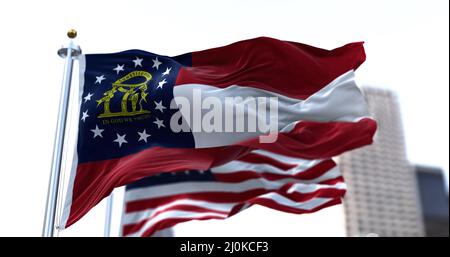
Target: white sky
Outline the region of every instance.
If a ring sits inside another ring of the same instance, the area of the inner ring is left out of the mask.
[[[58,48],[67,41],[65,34],[68,28],[76,28],[79,33],[78,42],[85,53],[113,52],[136,48],[166,55],[172,55],[219,46],[252,37],[265,36],[300,42],[331,49],[353,41],[365,41],[367,60],[356,73],[358,84],[383,87],[396,90],[399,96],[403,115],[408,156],[412,162],[438,166],[443,168],[448,179],[449,155],[449,8],[447,0],[327,1],[140,1],[15,1],[0,1],[0,82],[2,86],[0,137],[0,236],[40,236],[41,233],[63,67],[63,60],[55,54]],[[240,236],[344,236],[342,206],[336,206],[311,215],[292,215],[255,207],[226,221],[207,221],[187,223],[177,226],[176,235],[193,236]],[[102,236],[104,208],[102,203],[77,224],[63,232],[61,236]],[[115,214],[112,228],[117,228],[120,213]],[[117,194],[115,208],[120,208],[121,195]]]

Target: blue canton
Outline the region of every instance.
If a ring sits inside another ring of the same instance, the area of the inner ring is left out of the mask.
[[[79,163],[112,159],[126,156],[156,146],[165,147],[188,148],[194,147],[194,140],[191,133],[182,132],[176,133],[170,130],[170,119],[177,109],[170,109],[170,104],[173,98],[173,88],[180,68],[184,66],[190,66],[190,54],[174,57],[162,56],[139,50],[129,50],[124,52],[109,54],[90,54],[85,56],[85,65],[83,93],[81,100],[77,149]]]

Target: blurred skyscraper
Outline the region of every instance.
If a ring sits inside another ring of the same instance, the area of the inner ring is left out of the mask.
[[[372,145],[342,155],[338,161],[348,186],[348,191],[345,197],[344,205],[346,220],[347,236],[365,236],[369,234],[375,234],[381,236],[424,236],[424,231],[417,185],[414,169],[409,163],[406,156],[404,137],[399,106],[396,95],[392,91],[373,88],[362,88],[370,109],[379,126]]]
[[[426,236],[437,237],[449,237],[449,199],[445,187],[444,177],[441,169],[432,167],[420,166],[416,166],[416,173],[418,181],[420,196]]]

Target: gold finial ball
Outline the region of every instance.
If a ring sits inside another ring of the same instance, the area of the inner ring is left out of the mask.
[[[74,39],[77,35],[77,31],[75,29],[71,29],[67,32],[67,36],[72,39]]]

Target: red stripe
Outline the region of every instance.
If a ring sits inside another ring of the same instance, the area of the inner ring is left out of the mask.
[[[335,178],[322,181],[319,183],[317,184],[326,185],[334,185],[338,183],[343,183],[345,182],[343,176],[338,176],[340,177]]]
[[[239,203],[237,204],[233,207],[229,213],[229,217],[230,217],[245,209],[249,207],[246,203]]]
[[[272,181],[283,179],[294,179],[311,180],[320,177],[332,168],[336,166],[335,161],[328,159],[308,169],[297,173],[292,175],[290,174],[278,174],[266,172],[261,172],[249,170],[247,171],[234,171],[231,173],[213,173],[217,180],[221,182],[240,182],[251,179],[262,178]]]
[[[279,133],[276,143],[270,144],[259,142],[259,138],[253,138],[236,144],[246,146],[256,149],[260,149],[282,155],[300,158],[311,159],[325,159],[337,156],[347,151],[373,143],[373,136],[377,128],[377,122],[369,118],[364,118],[356,122],[322,122],[302,121],[297,123],[291,132]]]
[[[260,37],[235,43],[225,46],[192,53],[192,67],[185,67],[180,70],[177,78],[176,85],[188,84],[190,83],[210,85],[222,88],[232,85],[249,86],[278,93],[292,98],[305,99],[319,90],[344,73],[358,68],[366,59],[362,42],[352,43],[333,50],[326,50],[299,43],[283,41],[265,37]]]

